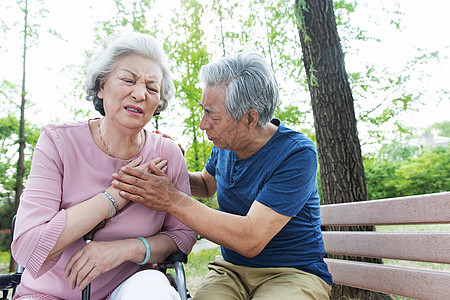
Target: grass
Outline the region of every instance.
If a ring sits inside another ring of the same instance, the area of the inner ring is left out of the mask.
[[[387,232],[397,232],[418,231],[424,231],[422,232],[431,231],[444,231],[449,232],[450,230],[450,224],[420,224],[418,225],[392,225],[380,226],[376,226],[376,231]]]
[[[196,253],[191,252],[188,258],[188,262],[185,266],[185,272],[186,276],[187,286],[191,295],[194,296],[201,282],[206,275],[208,271],[207,266],[210,261],[213,261],[216,256],[220,254],[220,248],[218,247],[216,248],[200,251]]]
[[[4,274],[8,273],[10,260],[10,252],[0,252],[0,274]]]

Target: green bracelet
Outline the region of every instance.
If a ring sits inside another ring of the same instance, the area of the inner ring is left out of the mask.
[[[145,259],[141,262],[136,264],[141,265],[142,265],[146,264],[149,260],[150,259],[151,251],[150,246],[148,242],[145,238],[141,237],[137,237],[137,239],[141,240],[144,244],[146,249],[146,254]]]

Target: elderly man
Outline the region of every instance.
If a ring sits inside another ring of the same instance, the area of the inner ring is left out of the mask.
[[[315,144],[302,134],[285,127],[278,119],[272,119],[279,100],[279,91],[273,71],[262,57],[252,52],[227,57],[202,67],[199,77],[204,86],[201,104],[204,114],[200,126],[214,145],[211,155],[202,172],[190,173],[191,195],[202,198],[212,197],[216,192],[220,211],[212,209],[174,188],[168,177],[152,165],[152,170],[156,175],[144,173],[136,168],[126,167],[114,176],[113,185],[119,188],[123,197],[153,209],[166,211],[204,237],[220,245],[222,257],[218,256],[208,267],[209,273],[195,295],[196,299],[329,299],[332,280],[323,258],[325,254],[320,225],[320,204],[317,180],[317,157]]]

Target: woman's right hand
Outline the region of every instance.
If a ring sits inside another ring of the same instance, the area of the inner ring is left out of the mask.
[[[116,241],[111,241],[99,242],[93,241],[87,244],[73,255],[68,262],[64,270],[64,278],[68,280],[71,289],[77,287],[81,291],[96,278],[103,273],[115,268],[125,261],[130,259],[130,255],[134,253],[130,244],[140,244],[132,240],[118,240]]]

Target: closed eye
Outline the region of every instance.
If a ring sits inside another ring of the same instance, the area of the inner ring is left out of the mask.
[[[151,87],[147,87],[147,89],[149,92],[158,93],[159,93],[158,89]]]
[[[121,78],[121,80],[128,84],[133,84],[136,82],[132,79],[128,78]]]

